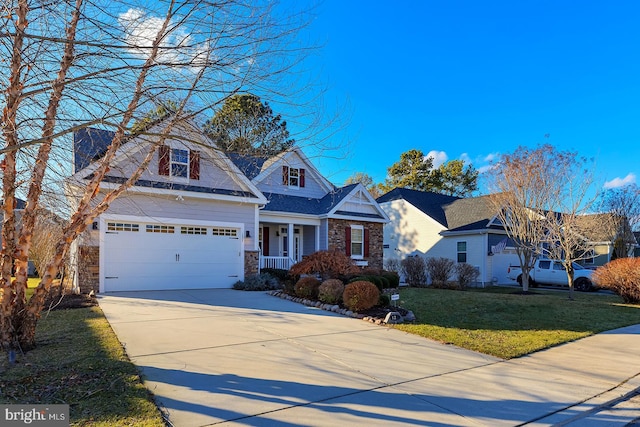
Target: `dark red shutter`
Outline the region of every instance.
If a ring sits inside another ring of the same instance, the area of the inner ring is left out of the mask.
[[[190,157],[189,162],[190,166],[189,177],[190,179],[199,180],[200,172],[200,151],[190,151]]]
[[[287,166],[283,166],[282,169],[282,173],[283,185],[288,185],[289,183],[289,167]]]
[[[262,242],[262,252],[263,256],[269,256],[269,227],[263,227]]]
[[[301,187],[305,187],[305,169],[299,169],[299,186]]]
[[[159,146],[159,167],[158,171],[159,175],[170,176],[170,147],[166,145]]]
[[[351,256],[351,229],[350,227],[346,227],[345,230],[345,236],[346,252],[345,252],[347,256]]]
[[[363,251],[364,257],[369,257],[369,231],[368,229],[364,229],[364,241],[363,243],[364,247]]]

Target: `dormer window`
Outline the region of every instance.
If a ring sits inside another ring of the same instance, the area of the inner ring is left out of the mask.
[[[171,166],[170,168],[171,176],[176,177],[188,178],[189,160],[189,150],[177,149],[173,148],[175,149],[171,149]]]
[[[163,144],[159,149],[159,166],[158,171],[159,175],[168,176],[178,178],[197,180],[199,179],[200,163],[200,152],[181,148],[173,148]]]
[[[297,188],[301,187],[305,187],[305,169],[300,168],[296,168],[285,166],[284,165],[282,171],[283,183],[284,185]]]

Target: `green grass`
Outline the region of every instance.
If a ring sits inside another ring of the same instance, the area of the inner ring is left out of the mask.
[[[70,405],[71,426],[135,426],[148,427],[165,425],[160,413],[140,379],[136,368],[129,360],[107,321],[98,307],[76,309],[52,311],[48,315],[44,312],[37,329],[37,348],[23,355],[18,355],[18,363],[9,366],[5,353],[1,353],[0,368],[0,404],[56,404],[65,403]]]
[[[507,359],[516,357],[600,332],[640,323],[640,306],[625,305],[620,297],[612,295],[589,294],[577,293],[573,301],[569,300],[567,292],[536,290],[534,295],[513,294],[518,288],[492,288],[461,291],[421,288],[401,289],[401,306],[414,312],[417,319],[415,323],[396,325],[397,329],[446,343]]]

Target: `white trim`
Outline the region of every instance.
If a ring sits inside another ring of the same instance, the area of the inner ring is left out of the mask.
[[[133,193],[157,195],[172,195],[177,197],[179,195],[185,198],[189,198],[213,200],[218,200],[262,205],[267,203],[267,199],[259,192],[256,194],[257,198],[211,193],[203,193],[185,190],[166,189],[149,187],[133,186],[126,190],[126,192]],[[113,190],[117,188],[121,185],[116,183],[100,182],[100,189]]]
[[[326,214],[327,217],[337,219],[347,219],[371,222],[379,222],[388,223],[390,220],[387,214],[375,200],[361,183],[357,183],[357,185],[334,206],[333,209]],[[382,219],[336,214],[344,204],[351,200],[357,193],[363,194],[382,217]]]
[[[259,222],[285,223],[294,222],[295,224],[304,225],[321,225],[321,219],[319,219],[317,215],[301,214],[290,213],[282,212],[275,212],[273,213],[262,210],[260,210],[259,215]]]
[[[351,259],[360,260],[364,259],[365,247],[364,248],[365,242],[365,234],[364,225],[354,224],[349,226],[351,235],[350,236],[350,244],[353,245],[354,242],[353,237],[353,230],[356,229],[361,231],[362,240],[354,243],[361,243],[361,254],[354,255],[353,251],[353,247],[352,245],[349,249]]]

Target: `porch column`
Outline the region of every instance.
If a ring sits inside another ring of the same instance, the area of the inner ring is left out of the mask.
[[[316,226],[318,225],[314,226],[315,236],[315,252],[318,252],[320,249],[320,226]]]
[[[292,223],[288,223],[288,252],[289,258],[294,259],[294,224]]]

